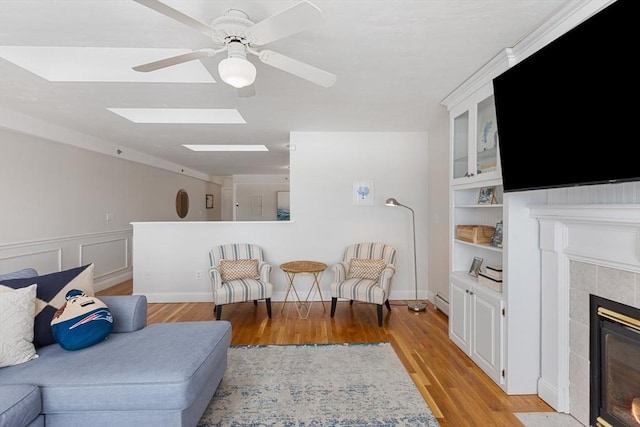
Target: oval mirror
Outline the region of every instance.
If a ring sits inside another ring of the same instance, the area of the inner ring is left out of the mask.
[[[176,209],[177,215],[181,218],[185,218],[188,212],[189,208],[189,198],[188,194],[185,189],[180,189],[176,196]]]

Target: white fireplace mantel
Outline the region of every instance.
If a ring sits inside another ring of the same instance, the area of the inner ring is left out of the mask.
[[[538,385],[538,395],[559,412],[570,412],[569,381],[569,314],[570,296],[569,261],[574,260],[631,272],[640,273],[640,204],[591,204],[589,205],[536,205],[530,207],[530,215],[538,220],[540,225],[541,300],[541,370]]]

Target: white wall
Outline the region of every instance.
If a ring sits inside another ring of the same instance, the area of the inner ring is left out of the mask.
[[[220,219],[220,207],[211,210],[205,209],[205,194],[211,193],[220,201],[220,185],[206,181],[65,144],[0,128],[0,271],[4,272],[32,265],[42,274],[73,267],[90,262],[96,262],[96,284],[98,289],[132,277],[131,252],[132,221],[200,221]],[[190,209],[185,219],[179,219],[175,210],[175,196],[179,189],[186,189],[190,197]]]
[[[249,242],[264,246],[266,260],[273,265],[274,300],[283,300],[287,282],[278,265],[291,260],[317,260],[330,265],[340,260],[345,247],[352,243],[368,241],[386,242],[397,248],[397,272],[392,285],[390,299],[411,299],[415,296],[413,276],[413,244],[411,214],[407,209],[386,207],[383,202],[391,196],[415,210],[416,223],[419,298],[427,297],[427,196],[427,135],[422,133],[325,132],[292,132],[291,137],[291,222],[242,222],[134,223],[134,292],[146,294],[150,301],[212,301],[210,286],[206,273],[209,266],[208,251],[215,245],[236,242]],[[374,182],[374,206],[353,206],[353,181],[365,179]],[[323,297],[328,299],[328,286],[333,276],[328,270],[320,280]]]
[[[429,232],[427,261],[429,274],[428,279],[430,293],[434,296],[439,293],[445,300],[449,301],[449,258],[451,241],[449,239],[449,163],[449,113],[443,105],[439,116],[429,125],[429,159],[427,169],[429,173],[428,200],[428,226]]]

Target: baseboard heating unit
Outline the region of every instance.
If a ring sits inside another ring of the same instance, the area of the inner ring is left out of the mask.
[[[442,297],[439,293],[437,293],[435,299],[435,308],[442,312],[448,316],[449,314],[449,302]]]

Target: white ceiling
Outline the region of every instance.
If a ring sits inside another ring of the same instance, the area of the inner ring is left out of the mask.
[[[561,0],[311,0],[325,15],[325,25],[272,43],[265,47],[338,75],[334,87],[324,88],[264,64],[249,55],[258,70],[253,97],[238,97],[235,89],[223,83],[137,83],[50,82],[0,58],[0,107],[22,113],[108,141],[125,149],[130,148],[214,176],[241,174],[287,174],[288,156],[287,144],[289,131],[427,131],[430,123],[442,108],[439,102],[466,78],[506,47],[511,47],[546,20],[568,1]],[[131,0],[0,0],[0,46],[27,46],[196,49],[211,46],[211,42],[201,33]],[[107,108],[207,108],[238,109],[247,124],[136,124],[112,113]],[[201,0],[165,0],[168,5],[206,24],[231,8],[243,10],[253,22],[258,22],[292,5],[297,1]],[[192,152],[181,144],[266,144],[270,152],[212,153]],[[218,82],[217,64],[223,55],[201,60]]]

